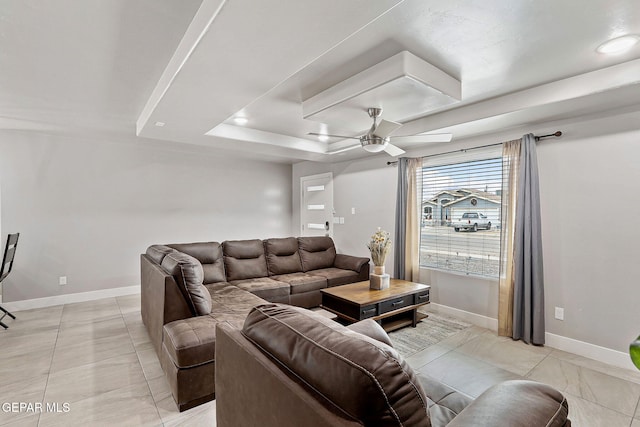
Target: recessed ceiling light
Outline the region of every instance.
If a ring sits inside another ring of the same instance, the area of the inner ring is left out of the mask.
[[[601,44],[596,50],[597,52],[605,54],[616,54],[625,52],[630,49],[640,41],[639,37],[636,35],[624,35],[607,41]]]
[[[160,127],[161,127],[165,126],[165,122],[163,122],[157,121],[156,123],[155,121],[155,126]]]
[[[319,135],[318,138],[321,142],[327,142],[329,140],[329,136],[325,135]]]
[[[248,119],[246,117],[238,116],[233,118],[234,122],[238,125],[245,125],[248,123]]]

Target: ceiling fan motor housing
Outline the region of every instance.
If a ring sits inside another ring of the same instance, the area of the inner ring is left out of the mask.
[[[384,138],[374,135],[367,134],[360,137],[360,142],[362,146],[366,151],[373,152],[379,152],[384,150],[387,146],[390,140],[389,137]]]

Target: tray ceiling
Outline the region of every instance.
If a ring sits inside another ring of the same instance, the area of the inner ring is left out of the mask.
[[[452,132],[454,140],[557,119],[640,109],[640,44],[619,55],[605,55],[595,51],[603,41],[625,34],[640,34],[640,9],[634,0],[587,0],[519,2],[483,2],[420,0],[328,0],[321,2],[293,0],[240,1],[218,0],[97,0],[92,2],[7,0],[0,11],[3,27],[0,44],[3,55],[0,70],[0,129],[75,132],[96,137],[116,133],[140,137],[187,150],[198,148],[285,162],[306,160],[333,161],[374,155],[359,149],[332,156],[325,154],[345,146],[345,142],[334,138],[323,142],[308,133],[359,135],[371,125],[365,108],[382,106],[384,119],[402,122],[401,134]],[[460,83],[460,96],[449,94],[456,101],[431,102],[430,94],[447,91],[433,86],[432,76],[425,79],[406,72],[360,91],[356,90],[314,111],[307,109],[314,97],[324,93],[406,51]],[[235,117],[246,117],[246,125],[237,125]]]

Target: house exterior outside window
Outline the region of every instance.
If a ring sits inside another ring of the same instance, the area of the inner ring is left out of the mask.
[[[441,165],[431,165],[428,159],[424,163],[420,178],[422,182],[422,210],[425,214],[421,229],[420,258],[421,267],[445,271],[453,273],[492,278],[498,278],[500,262],[502,164],[501,154],[498,150],[488,151],[485,158],[469,159],[459,155]],[[431,221],[425,218],[428,211],[431,215]],[[479,221],[476,228],[470,221]],[[461,221],[466,221],[460,229]]]

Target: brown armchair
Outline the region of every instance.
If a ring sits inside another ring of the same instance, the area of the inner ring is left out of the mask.
[[[258,425],[268,427],[301,425],[314,427],[387,426],[451,426],[496,427],[569,426],[567,402],[563,395],[550,386],[530,381],[511,381],[498,384],[474,400],[430,378],[416,374],[390,345],[385,332],[371,320],[349,329],[308,310],[276,304],[266,304],[254,308],[247,318],[242,331],[220,322],[217,327],[216,366],[217,426],[222,427]]]

